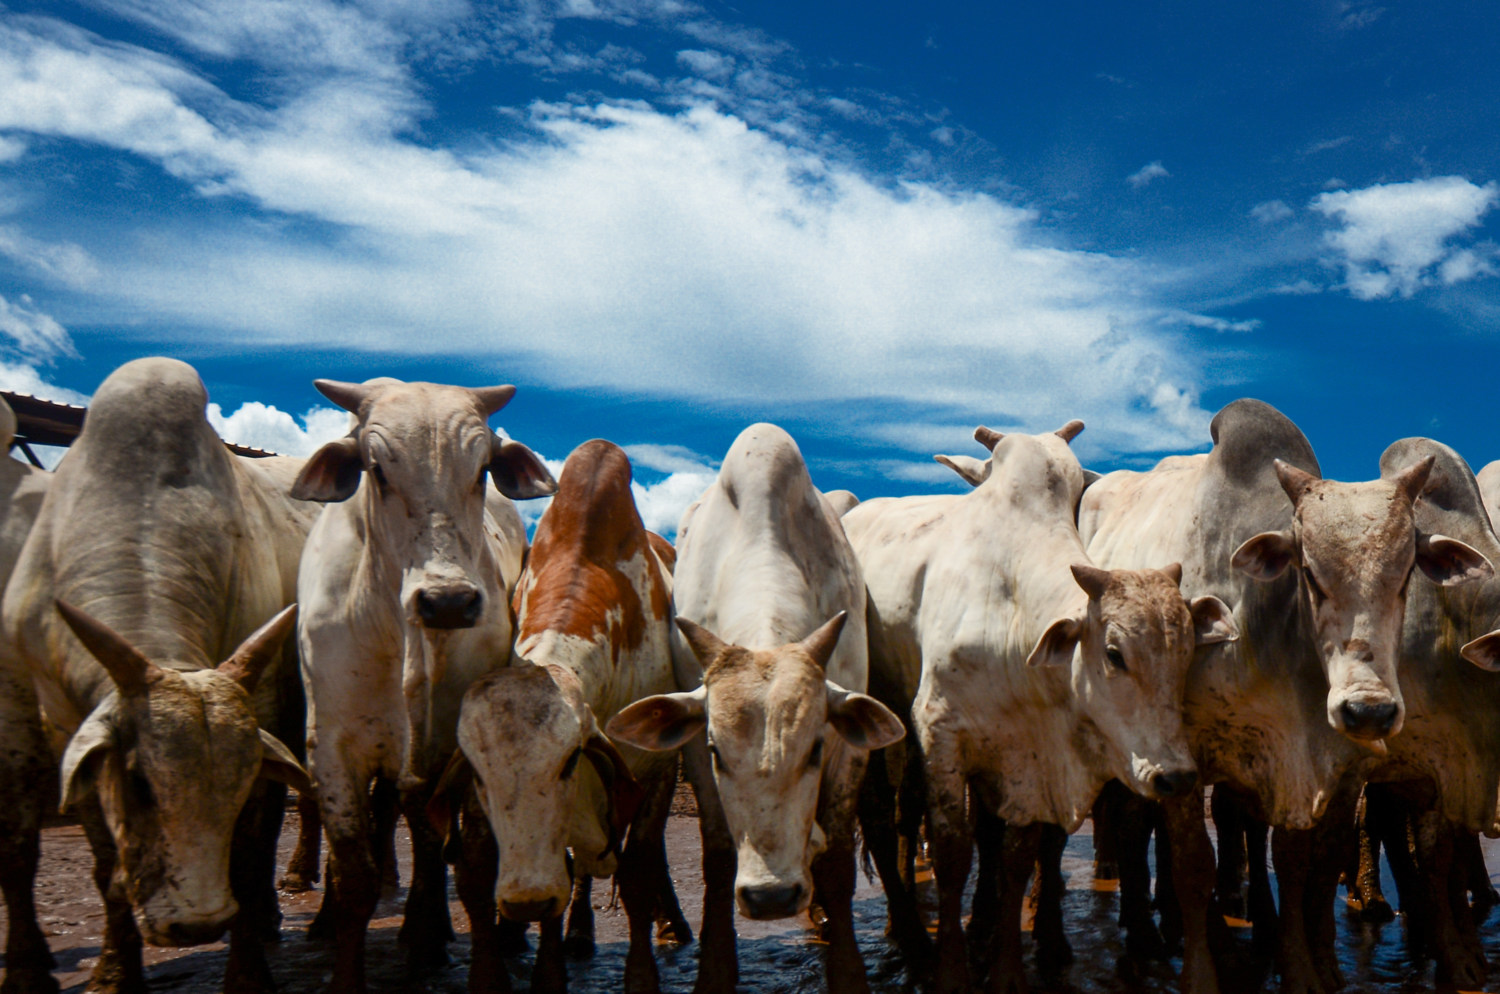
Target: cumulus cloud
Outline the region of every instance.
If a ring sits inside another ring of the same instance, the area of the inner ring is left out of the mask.
[[[1141,189],[1157,179],[1167,178],[1171,175],[1159,160],[1149,163],[1126,178],[1126,182],[1135,189]]]
[[[1251,209],[1250,216],[1263,224],[1273,224],[1294,216],[1294,211],[1284,202],[1278,199],[1260,203]]]
[[[225,415],[219,403],[209,403],[206,414],[209,422],[226,441],[290,456],[308,456],[323,444],[347,434],[349,430],[349,413],[336,408],[318,407],[308,410],[298,419],[274,406],[255,401],[243,403],[233,414]]]
[[[49,382],[34,365],[0,360],[0,390],[30,395],[44,399],[82,406],[88,404],[89,396]]]
[[[1002,402],[1032,426],[1051,428],[1076,415],[1097,424],[1096,443],[1115,451],[1157,451],[1199,444],[1207,427],[1186,323],[1151,298],[1166,276],[1138,261],[1069,249],[1043,230],[1035,213],[996,196],[918,182],[890,183],[787,132],[727,111],[710,96],[679,109],[624,102],[534,104],[520,118],[529,131],[507,144],[455,149],[409,137],[426,110],[383,33],[366,39],[342,26],[354,8],[318,8],[301,51],[338,69],[267,105],[245,105],[169,58],[34,20],[0,19],[0,128],[84,142],[145,157],[210,199],[225,197],[324,226],[325,237],[298,241],[278,225],[221,227],[208,236],[143,216],[137,250],[97,254],[87,290],[151,318],[154,327],[208,329],[222,341],[466,355],[563,388],[590,388],[707,404],[762,416],[816,402],[839,407],[827,430],[866,439],[918,420],[983,420]],[[777,57],[785,47],[763,36],[698,22],[688,33],[737,60]],[[244,53],[247,13],[221,24],[208,17],[182,27],[205,52]],[[286,412],[234,413],[272,448],[302,445],[311,429]],[[745,94],[764,86],[769,107],[781,82],[752,71],[735,75]],[[1141,186],[1168,173],[1154,162],[1137,173]],[[114,3],[145,18],[151,6]]]
[[[1336,251],[1350,294],[1366,300],[1395,296],[1411,297],[1419,288],[1437,283],[1450,284],[1492,272],[1497,249],[1492,245],[1461,247],[1454,242],[1475,227],[1500,199],[1500,186],[1493,182],[1479,186],[1457,175],[1319,194],[1309,207],[1340,226],[1325,235],[1325,243]]]

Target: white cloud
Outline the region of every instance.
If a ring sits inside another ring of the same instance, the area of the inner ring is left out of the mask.
[[[1293,217],[1294,211],[1284,202],[1278,199],[1260,203],[1251,209],[1250,216],[1263,224],[1271,224]]]
[[[31,395],[43,399],[78,405],[87,405],[89,397],[71,389],[50,383],[33,365],[0,361],[0,390]]]
[[[69,242],[53,243],[31,238],[14,225],[0,225],[0,254],[20,263],[31,271],[69,286],[80,288],[86,287],[98,274],[98,267],[87,251]]]
[[[45,361],[61,356],[77,356],[68,332],[52,317],[34,309],[33,302],[28,295],[23,294],[13,302],[0,295],[0,333],[13,341],[11,351],[31,361]]]
[[[1171,175],[1159,160],[1147,164],[1137,171],[1126,178],[1126,182],[1135,189],[1142,189],[1156,179],[1167,178]]]
[[[10,136],[0,135],[0,163],[7,163],[16,161],[23,157],[28,149],[28,144],[23,140]]]
[[[312,408],[301,416],[301,426],[291,414],[257,401],[243,403],[233,414],[225,416],[219,403],[209,403],[206,414],[209,422],[225,440],[285,455],[308,456],[323,444],[349,433],[349,414],[341,409],[322,407]]]
[[[713,471],[673,473],[657,483],[646,485],[636,482],[632,482],[632,491],[645,528],[669,538],[675,537],[678,523],[685,509],[701,495],[716,478],[717,474]]]
[[[710,460],[684,446],[667,444],[642,443],[622,446],[635,469],[643,468],[665,473],[696,472],[716,473],[716,461]]]
[[[1341,226],[1325,235],[1325,244],[1337,251],[1349,292],[1364,300],[1395,296],[1408,297],[1435,280],[1450,283],[1490,272],[1494,246],[1485,247],[1483,257],[1477,248],[1459,248],[1452,241],[1476,226],[1500,199],[1500,186],[1492,182],[1481,187],[1460,176],[1448,176],[1320,194],[1312,200],[1310,207]]]

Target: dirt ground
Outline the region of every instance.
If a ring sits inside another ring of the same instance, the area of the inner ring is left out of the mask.
[[[58,978],[66,991],[82,991],[98,953],[103,915],[92,881],[92,858],[81,830],[72,824],[46,829],[36,895],[43,926],[58,960]],[[1068,990],[1079,992],[1175,991],[1175,979],[1167,968],[1144,978],[1123,978],[1115,970],[1123,946],[1114,923],[1116,904],[1113,886],[1093,881],[1091,827],[1087,826],[1070,840],[1063,864],[1069,886],[1063,910],[1077,960],[1068,972]],[[738,919],[742,990],[758,992],[816,991],[823,986],[820,948],[804,919],[767,923]],[[1405,949],[1403,920],[1379,926],[1360,923],[1340,913],[1338,951],[1351,991],[1430,991],[1432,968],[1410,966]],[[451,965],[417,978],[406,973],[396,941],[404,893],[382,902],[371,927],[368,959],[372,992],[464,992],[469,951],[468,922],[457,899],[450,900],[457,939],[450,947]],[[270,952],[271,967],[284,994],[314,994],[323,990],[331,974],[329,950],[305,935],[322,895],[283,895],[283,938]],[[571,991],[610,992],[622,989],[626,933],[624,912],[612,903],[608,881],[594,887],[598,949],[592,960],[569,963]],[[187,949],[147,949],[148,977],[154,990],[179,994],[208,994],[218,990],[227,952],[223,943]],[[878,886],[862,877],[855,907],[858,935],[873,987],[880,993],[909,990],[906,977],[884,942],[884,907]],[[697,823],[689,813],[678,811],[669,821],[668,850],[683,909],[696,929],[702,912]],[[696,973],[698,946],[657,945],[664,991],[689,991]],[[510,963],[517,990],[525,990],[531,957],[525,955]],[[289,810],[282,840],[283,866],[296,837],[296,811]],[[1500,965],[1500,930],[1488,927],[1486,946],[1492,962]],[[1494,867],[1500,847],[1487,841],[1486,853]],[[403,828],[397,842],[403,855],[410,849]],[[1263,974],[1266,964],[1252,964],[1246,969]],[[1248,928],[1238,932],[1248,951]],[[410,872],[403,861],[403,881]]]

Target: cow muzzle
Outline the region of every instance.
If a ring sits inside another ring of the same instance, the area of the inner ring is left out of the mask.
[[[499,901],[499,913],[507,920],[524,922],[539,921],[557,916],[562,912],[564,903],[553,896],[547,899],[523,901]]]
[[[1148,782],[1154,799],[1162,800],[1185,796],[1198,786],[1198,772],[1193,767],[1179,770],[1156,772]]]
[[[1366,741],[1384,739],[1398,733],[1403,723],[1403,710],[1399,702],[1388,700],[1364,700],[1348,698],[1329,709],[1329,720],[1333,728],[1351,738]]]
[[[156,921],[144,916],[138,916],[138,923],[143,937],[149,945],[165,947],[184,947],[200,945],[216,941],[224,934],[239,909],[232,904],[226,912],[190,918],[179,918],[164,922]]]
[[[808,894],[802,884],[795,883],[788,885],[743,886],[736,889],[737,902],[744,916],[756,920],[768,920],[786,918],[797,914],[806,907]]]
[[[424,627],[439,630],[449,630],[471,628],[479,621],[483,608],[483,594],[475,587],[466,584],[441,587],[418,589],[415,599],[416,612]]]

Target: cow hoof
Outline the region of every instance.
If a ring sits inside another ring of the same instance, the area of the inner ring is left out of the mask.
[[[1396,914],[1384,897],[1378,895],[1365,902],[1358,912],[1358,916],[1360,920],[1368,923],[1381,924],[1395,920]]]
[[[5,978],[0,984],[0,994],[58,994],[60,988],[58,982],[49,969],[42,966],[34,969],[12,968],[7,970]]]
[[[1119,870],[1117,862],[1110,860],[1096,860],[1094,864],[1094,880],[1099,881],[1114,881],[1119,879]]]
[[[584,960],[592,958],[595,953],[595,939],[591,933],[580,930],[576,932],[569,932],[563,941],[563,949],[566,957],[573,960]]]
[[[290,870],[278,880],[278,890],[287,893],[305,893],[315,889],[315,884],[320,877],[316,873],[309,877],[297,870]]]
[[[693,940],[693,933],[690,925],[682,918],[664,918],[657,921],[655,936],[657,941],[683,945],[690,944]]]
[[[496,949],[502,957],[512,958],[523,955],[531,950],[527,937],[528,923],[508,920],[499,920],[496,930]]]

